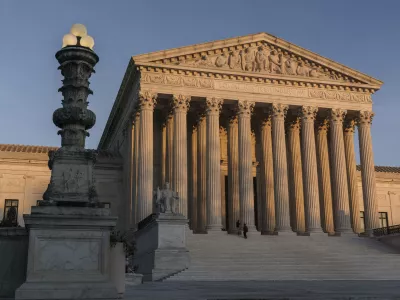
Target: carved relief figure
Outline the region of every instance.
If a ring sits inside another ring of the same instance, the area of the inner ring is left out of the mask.
[[[255,56],[255,71],[259,71],[259,72],[268,70],[268,61],[264,51],[264,47],[260,46]]]
[[[308,76],[309,69],[305,64],[303,61],[300,61],[297,68],[296,73],[297,71],[297,75],[304,76]]]
[[[241,56],[240,56],[238,51],[232,51],[229,56],[229,66],[231,69],[235,69],[240,67],[241,60]]]
[[[73,172],[72,168],[69,170],[67,175],[65,170],[63,173],[63,179],[64,191],[67,192],[75,192],[79,189],[81,185],[81,181],[83,177],[83,172],[82,172],[79,170],[78,169],[74,175]]]
[[[296,70],[297,66],[296,61],[294,57],[289,56],[285,62],[284,65],[284,67],[286,74],[291,75],[296,75]]]
[[[226,53],[223,53],[217,57],[215,63],[216,66],[218,67],[222,67],[226,65],[227,63],[227,58],[225,54]]]
[[[281,54],[277,54],[279,53],[275,50],[273,50],[270,54],[268,58],[269,58],[269,62],[270,72],[273,73],[281,74],[282,73],[282,69]]]
[[[242,70],[247,71],[254,71],[255,67],[255,56],[254,51],[250,48],[246,48],[245,50],[241,52],[241,58],[242,66]]]

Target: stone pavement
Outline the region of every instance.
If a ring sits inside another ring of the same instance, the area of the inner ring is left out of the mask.
[[[261,300],[272,299],[350,299],[354,300],[357,299],[400,299],[400,281],[360,280],[352,281],[226,281],[222,282],[216,281],[197,282],[192,281],[166,282],[153,282],[133,287],[127,287],[125,299],[134,300],[144,299],[161,300],[176,300],[180,299],[191,300],[215,300],[219,299],[224,300],[244,300],[257,299]]]

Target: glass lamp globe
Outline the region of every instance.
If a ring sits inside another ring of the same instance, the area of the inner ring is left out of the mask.
[[[80,41],[80,45],[84,47],[86,47],[92,49],[93,49],[94,45],[94,40],[91,36],[87,35],[83,37],[82,37]]]
[[[77,45],[77,37],[74,35],[70,33],[65,35],[64,35],[63,39],[63,43],[62,48],[66,47],[67,46],[72,46]]]
[[[87,30],[85,26],[81,24],[74,24],[71,28],[70,33],[78,37],[85,37],[87,34]]]

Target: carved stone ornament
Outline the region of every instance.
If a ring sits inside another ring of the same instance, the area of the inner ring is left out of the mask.
[[[278,103],[273,103],[271,107],[272,107],[272,112],[274,117],[281,118],[285,118],[289,107],[287,107],[289,106],[284,104]]]
[[[359,127],[360,126],[370,126],[372,123],[373,117],[375,116],[374,112],[365,110],[359,112],[357,122]]]
[[[200,54],[193,54],[192,57],[182,56],[162,60],[163,64],[186,66],[192,66],[200,68],[235,70],[245,72],[253,72],[269,74],[279,74],[291,76],[306,77],[345,82],[362,83],[347,75],[340,73],[320,64],[316,61],[311,60],[265,41],[250,44],[236,45],[236,49],[226,48],[211,50]]]
[[[341,124],[344,120],[347,113],[347,110],[341,109],[342,108],[338,108],[334,109],[331,109],[330,117],[331,121],[336,122],[340,122]]]
[[[177,214],[178,210],[178,205],[179,199],[177,193],[171,190],[169,186],[169,183],[167,182],[162,190],[160,190],[158,186],[157,190],[154,193],[154,198],[156,206],[158,213],[169,214]]]
[[[141,81],[144,83],[154,83],[172,86],[227,91],[233,91],[282,96],[307,98],[360,103],[372,103],[371,93],[367,92],[362,92],[339,90],[320,88],[324,86],[314,87],[304,87],[294,86],[290,81],[285,81],[283,86],[277,86],[269,79],[263,78],[261,83],[243,82],[243,76],[235,76],[229,79],[205,78],[198,77],[187,75],[178,75],[162,74],[147,72],[143,72]],[[172,76],[178,80],[171,81],[167,79]],[[211,77],[215,75],[210,74]]]
[[[238,119],[237,115],[236,110],[232,112],[228,117],[228,122],[229,126],[233,126],[238,124]]]
[[[139,93],[138,106],[140,110],[154,110],[155,106],[157,102],[156,97],[157,99],[157,93],[155,93],[151,91],[140,91]]]
[[[188,109],[189,111],[191,97],[186,95],[178,94],[180,95],[173,95],[171,106],[172,104],[172,107],[173,111],[178,112],[183,112],[187,113]]]
[[[347,134],[354,134],[355,132],[355,127],[357,123],[355,119],[349,119],[351,120],[346,120],[343,125],[344,129],[344,133]]]
[[[220,114],[222,108],[223,100],[222,98],[208,97],[206,99],[206,113],[209,114]]]
[[[221,126],[220,127],[219,129],[220,137],[223,138],[227,137],[227,129],[225,127]]]
[[[314,121],[316,117],[318,110],[318,108],[313,106],[302,106],[299,110],[299,115],[301,116],[304,121]]]
[[[246,100],[238,100],[238,115],[250,117],[253,111],[255,104],[255,102]]]

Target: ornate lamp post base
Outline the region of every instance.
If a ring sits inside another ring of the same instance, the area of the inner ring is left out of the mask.
[[[64,37],[64,48],[57,52],[56,56],[63,76],[63,85],[59,90],[63,95],[62,106],[53,113],[53,123],[60,128],[58,133],[61,137],[61,148],[54,152],[49,153],[49,167],[52,172],[50,182],[42,200],[37,207],[32,207],[30,215],[24,215],[25,224],[29,231],[29,242],[27,275],[26,282],[16,291],[15,299],[113,299],[118,298],[116,287],[110,282],[110,231],[116,225],[117,217],[111,217],[109,209],[101,208],[102,205],[98,202],[93,171],[97,154],[95,150],[85,150],[85,140],[89,130],[95,123],[95,114],[87,108],[88,104],[87,96],[93,92],[89,89],[89,79],[98,60],[98,56],[91,49],[94,43],[93,39],[86,34],[86,28],[80,24],[72,26],[71,33]]]

